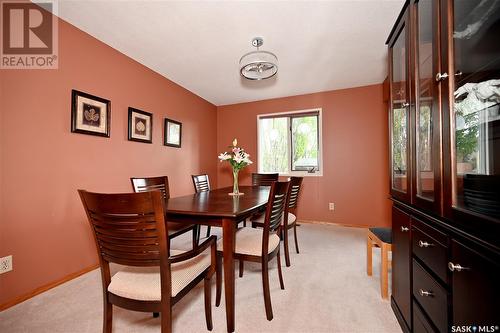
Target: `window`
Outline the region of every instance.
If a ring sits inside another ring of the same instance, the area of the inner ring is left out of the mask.
[[[258,168],[259,172],[277,172],[283,175],[301,174],[315,176],[322,175],[321,136],[321,109],[314,109],[294,112],[260,115],[258,117]]]

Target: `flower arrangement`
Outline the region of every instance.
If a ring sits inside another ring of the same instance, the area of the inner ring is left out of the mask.
[[[238,174],[240,170],[253,163],[250,159],[250,155],[244,151],[244,149],[240,147],[237,147],[237,139],[235,138],[232,143],[232,146],[229,146],[231,152],[225,152],[221,153],[218,157],[220,162],[227,161],[229,162],[233,170],[233,192],[229,195],[243,195],[239,192],[238,179]]]

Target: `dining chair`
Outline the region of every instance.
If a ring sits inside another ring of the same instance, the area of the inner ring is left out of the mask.
[[[131,178],[132,187],[135,193],[159,190],[165,203],[170,197],[169,184],[167,176],[158,176],[160,177]],[[169,234],[168,241],[189,231],[193,231],[192,239],[193,247],[199,242],[199,226],[195,224],[187,224],[183,223],[169,222]]]
[[[166,236],[170,225],[165,221],[163,196],[160,191],[138,193],[112,194],[91,193],[84,190],[78,191],[94,236],[101,272],[104,305],[103,324],[103,332],[112,333],[113,305],[133,311],[161,313],[161,333],[172,333],[172,306],[177,302],[200,282],[204,280],[205,319],[208,330],[212,330],[211,299],[211,280],[216,268],[216,237],[210,237],[200,245],[187,252],[171,250]],[[110,263],[126,266],[112,276],[110,272]]]
[[[252,186],[270,186],[272,182],[278,181],[279,179],[279,174],[277,173],[252,173]],[[249,217],[250,221],[258,218],[259,217],[263,218],[265,209],[265,207],[262,208],[262,209],[257,212],[256,212]]]
[[[280,253],[280,239],[279,235],[281,231],[281,217],[287,204],[289,181],[285,182],[275,182],[271,184],[268,202],[265,214],[264,224],[262,229],[247,227],[241,228],[236,231],[235,238],[235,251],[233,256],[235,260],[256,262],[261,263],[264,300],[267,320],[273,320],[273,315],[270,295],[269,280],[269,270],[268,266],[269,262],[272,258],[277,257],[277,263],[279,279],[281,289],[284,289],[284,285],[281,266]],[[223,239],[220,239],[217,244],[217,255],[216,292],[216,306],[220,305],[222,286],[222,255]]]
[[[191,175],[195,191],[195,193],[205,192],[210,191],[211,188],[208,174],[202,174],[198,175]],[[210,236],[211,229],[211,226],[207,226],[206,238]]]
[[[288,204],[283,215],[282,224],[282,235],[284,243],[285,257],[286,266],[289,267],[290,266],[289,243],[288,231],[293,228],[296,252],[299,253],[299,250],[297,234],[297,213],[298,199],[302,185],[303,177],[290,177],[290,185],[288,191]],[[252,221],[252,226],[254,227],[258,226],[263,227],[264,217],[260,216],[253,220]]]
[[[278,181],[279,177],[279,173],[252,173],[252,185],[255,186],[270,186],[272,182],[277,181]]]

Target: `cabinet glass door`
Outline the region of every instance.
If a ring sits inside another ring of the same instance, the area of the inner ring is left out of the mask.
[[[457,208],[477,213],[495,219],[500,219],[500,1],[492,0],[475,1],[465,0],[454,0],[453,5],[453,28],[452,35],[454,46],[453,57],[455,72],[450,75],[454,102],[452,109],[454,120],[452,135],[454,139],[454,162],[452,166],[454,182],[453,204]]]
[[[434,0],[421,0],[416,3],[417,23],[417,70],[416,93],[417,97],[416,104],[416,130],[415,134],[416,144],[415,159],[416,169],[416,195],[420,198],[426,199],[430,201],[434,201],[434,168],[435,162],[433,156],[433,149],[439,149],[439,147],[433,147],[433,123],[434,113],[440,111],[436,108],[435,101],[435,97],[434,63],[434,49],[433,36],[435,29],[436,20],[433,14]]]
[[[408,158],[407,154],[408,142],[408,108],[407,73],[407,61],[406,38],[405,27],[403,27],[400,32],[392,47],[391,90],[391,133],[392,141],[391,145],[392,175],[392,189],[399,192],[407,193],[408,189]]]

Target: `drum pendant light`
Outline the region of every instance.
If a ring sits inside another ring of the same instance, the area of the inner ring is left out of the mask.
[[[278,60],[275,54],[271,52],[265,51],[260,51],[259,47],[263,45],[263,39],[260,37],[256,37],[252,39],[252,46],[256,47],[258,51],[253,51],[246,54],[241,57],[240,62],[240,74],[247,79],[252,80],[260,80],[267,79],[277,74],[278,68]]]

